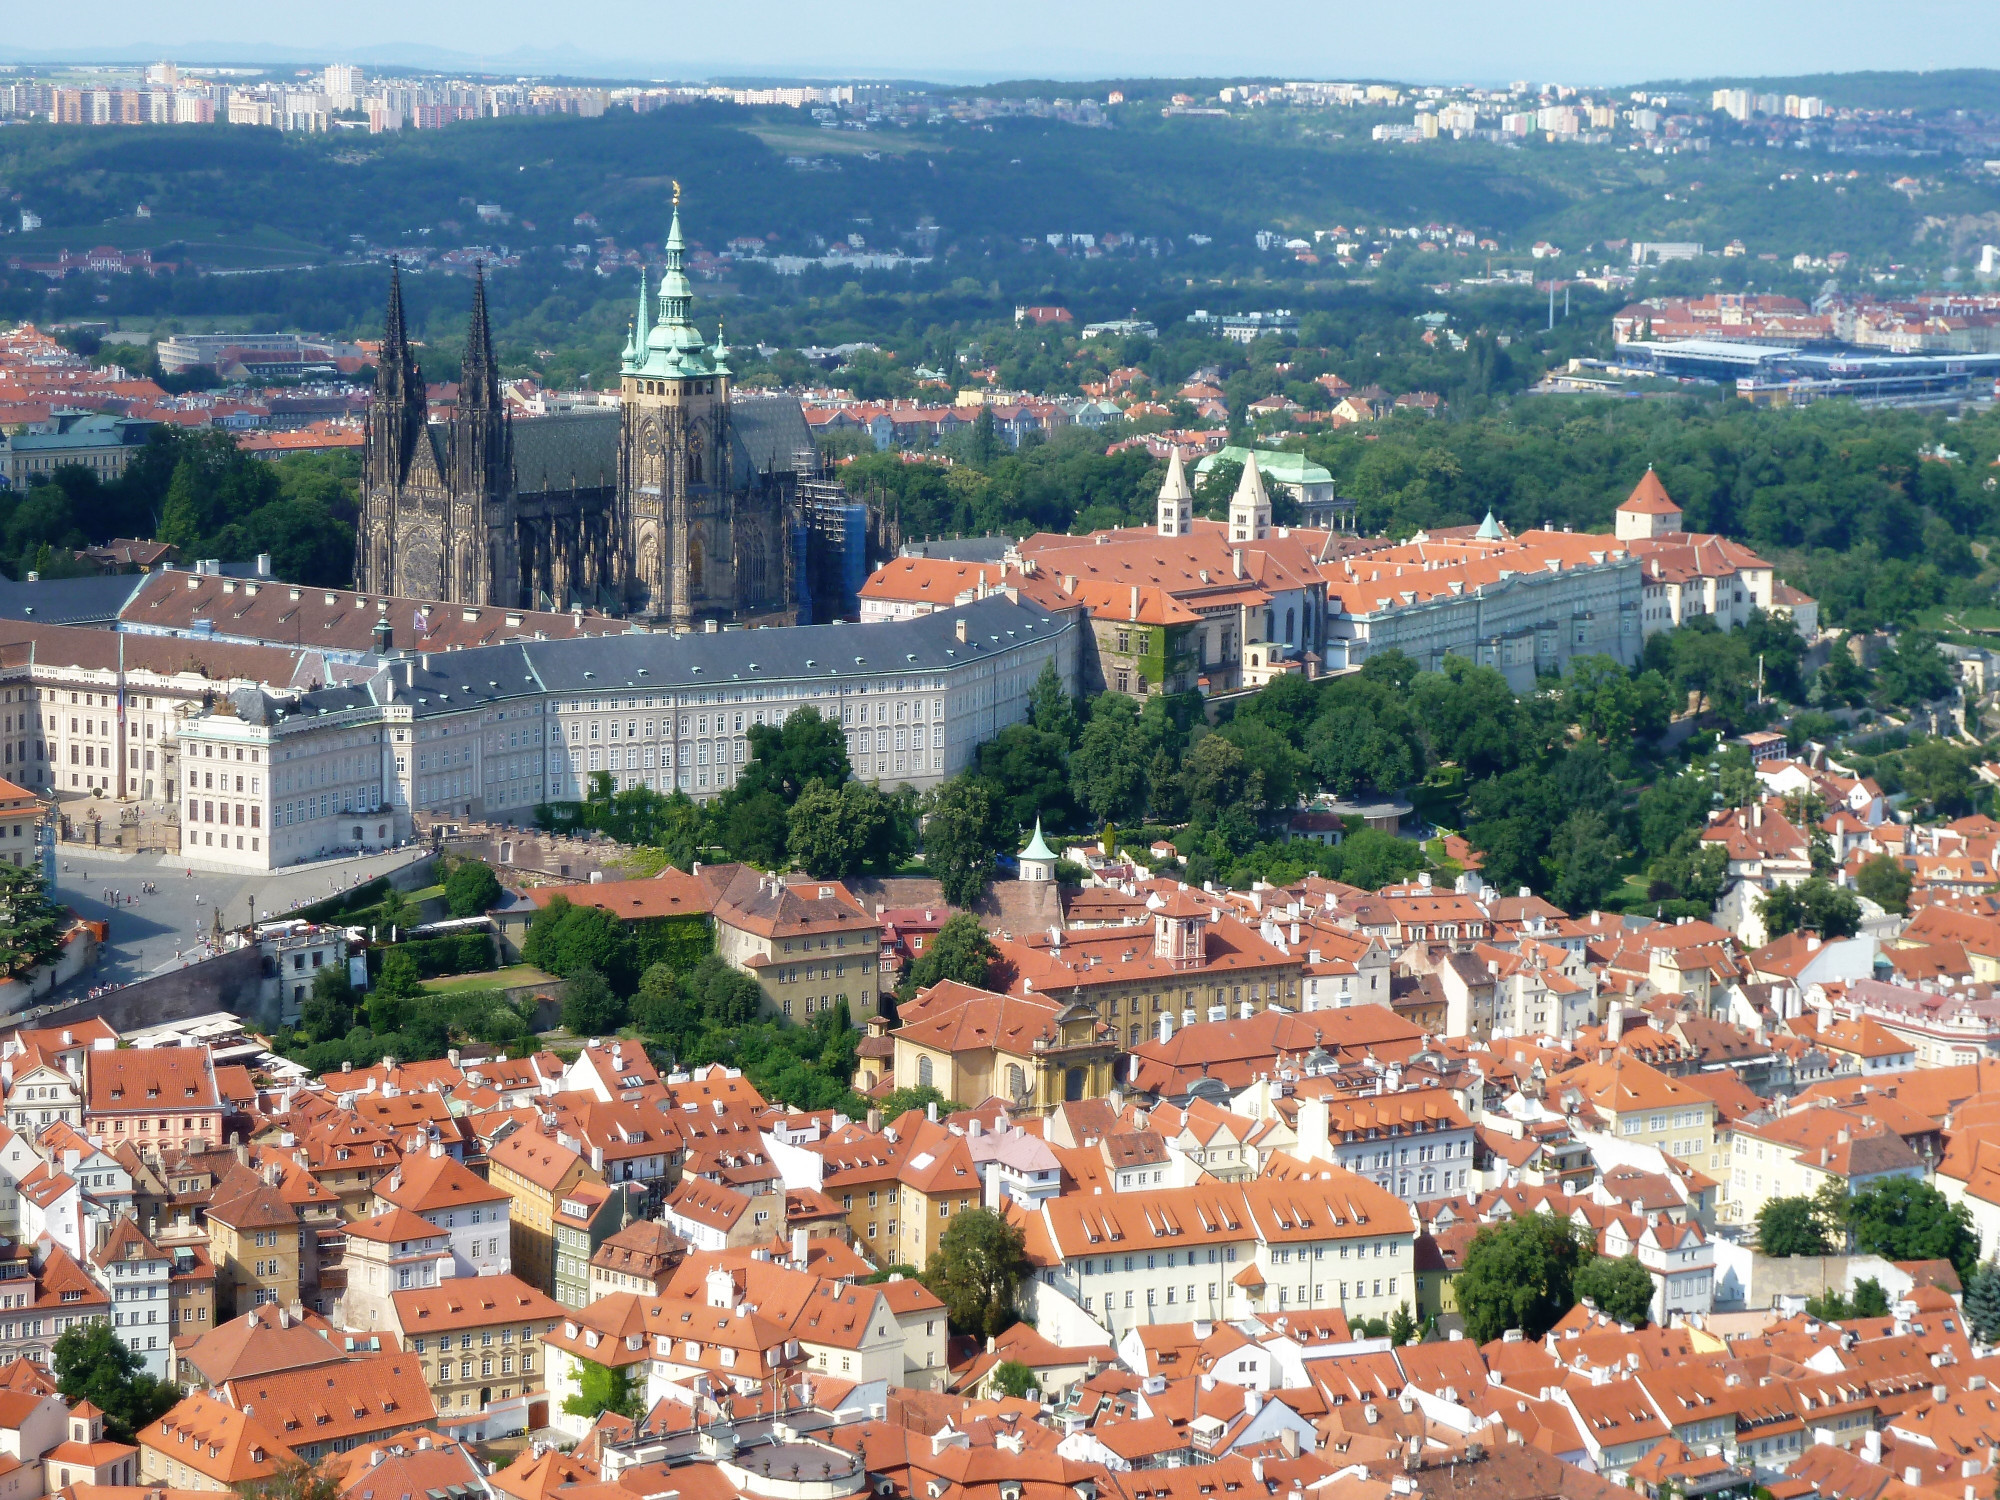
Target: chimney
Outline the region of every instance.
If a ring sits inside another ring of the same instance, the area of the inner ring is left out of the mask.
[[[1232,564],[1234,576],[1239,579],[1245,577],[1245,570],[1243,562],[1243,557],[1241,549],[1232,550]]]
[[[1140,587],[1135,584],[1130,587],[1130,616],[1133,621],[1137,621],[1140,611]]]
[[[962,615],[955,622],[955,631],[956,639],[961,643],[965,643],[968,638],[967,623]]]

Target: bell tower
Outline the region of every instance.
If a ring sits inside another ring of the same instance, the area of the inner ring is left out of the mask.
[[[459,603],[516,604],[519,568],[515,555],[511,506],[511,425],[501,394],[497,358],[493,350],[482,267],[476,268],[473,300],[457,405],[449,424],[452,502],[451,555],[446,562],[447,597]]]
[[[1186,476],[1179,447],[1171,448],[1168,470],[1158,497],[1157,533],[1165,538],[1190,534],[1193,515],[1193,495]]]
[[[376,387],[366,417],[362,473],[362,516],[356,532],[355,587],[372,592],[389,592],[395,588],[395,544],[404,487],[418,443],[424,440],[427,417],[426,393],[422,373],[412,353],[407,335],[398,265],[392,260],[390,289],[381,348],[377,361]]]
[[[685,269],[686,250],[678,213],[680,190],[677,181],[656,311],[650,304],[643,272],[636,318],[621,364],[620,549],[627,570],[626,593],[636,615],[680,629],[691,628],[701,599],[728,586],[710,587],[709,569],[728,570],[731,558],[715,556],[720,538],[708,521],[730,482],[729,392],[731,376],[720,334],[711,349],[692,322],[692,288]]]
[[[1246,454],[1240,480],[1230,504],[1230,541],[1235,542],[1262,540],[1269,536],[1272,523],[1272,508],[1253,452]]]

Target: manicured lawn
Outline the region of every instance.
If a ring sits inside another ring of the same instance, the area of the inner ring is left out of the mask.
[[[508,989],[527,986],[558,983],[556,978],[530,965],[521,964],[498,970],[456,975],[425,982],[424,988],[428,993],[445,994],[477,989]]]

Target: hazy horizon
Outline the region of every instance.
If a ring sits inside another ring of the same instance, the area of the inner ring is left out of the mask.
[[[988,13],[940,12],[903,0],[875,0],[839,11],[782,0],[748,0],[710,13],[686,9],[668,14],[624,0],[590,8],[591,30],[552,35],[548,9],[519,0],[451,1],[420,7],[356,0],[336,12],[337,32],[318,13],[231,0],[187,0],[171,12],[130,0],[103,0],[91,17],[94,36],[126,39],[78,48],[73,15],[41,9],[17,15],[0,57],[24,63],[132,63],[159,57],[193,64],[270,66],[346,61],[426,69],[553,73],[623,79],[753,76],[890,77],[960,85],[1020,78],[1060,80],[1246,75],[1485,84],[1522,79],[1614,87],[1665,79],[2000,67],[2000,12],[1969,0],[1913,0],[1886,22],[1879,7],[1829,0],[1801,27],[1795,7],[1696,0],[1657,15],[1621,10],[1615,35],[1606,32],[1602,7],[1561,0],[1531,10],[1440,0],[1414,24],[1402,13],[1333,8],[1285,19],[1285,31],[1247,30],[1239,37],[1216,39],[1213,8],[1176,0],[1058,9],[1046,0],[1008,9],[999,46]]]

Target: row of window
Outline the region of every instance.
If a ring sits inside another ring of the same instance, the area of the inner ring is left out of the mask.
[[[261,805],[223,802],[219,818],[215,801],[190,799],[186,819],[187,823],[230,824],[232,806],[234,811],[234,826],[257,828],[261,827]]]

